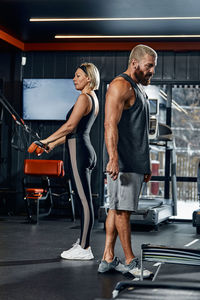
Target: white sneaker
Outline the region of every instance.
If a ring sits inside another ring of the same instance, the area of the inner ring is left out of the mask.
[[[89,260],[94,259],[94,257],[91,250],[91,247],[87,248],[89,249],[84,249],[79,245],[73,248],[75,249],[71,249],[71,251],[63,251],[65,252],[61,253],[61,257],[65,259],[72,260]]]
[[[76,242],[73,244],[71,248],[67,250],[62,252],[61,255],[64,254],[66,254],[70,252],[78,246],[80,242],[80,241],[79,237]]]

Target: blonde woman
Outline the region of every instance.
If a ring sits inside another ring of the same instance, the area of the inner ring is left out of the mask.
[[[57,146],[64,143],[66,144],[66,153],[68,169],[67,172],[69,173],[73,189],[75,191],[77,200],[80,208],[81,224],[81,230],[80,237],[71,249],[62,252],[61,257],[65,259],[78,260],[89,260],[94,258],[90,245],[90,237],[94,219],[93,207],[91,189],[91,176],[92,170],[95,166],[96,162],[96,154],[90,140],[90,131],[99,111],[99,105],[97,97],[94,90],[98,89],[100,80],[98,70],[94,64],[85,62],[77,68],[73,80],[76,90],[81,92],[75,104],[67,114],[65,124],[63,125],[55,132],[47,138],[40,141],[48,150],[45,152],[50,152]]]

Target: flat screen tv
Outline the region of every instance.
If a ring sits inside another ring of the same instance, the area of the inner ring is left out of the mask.
[[[23,79],[23,120],[65,120],[66,115],[69,110],[74,104],[77,98],[80,93],[75,88],[72,79]]]

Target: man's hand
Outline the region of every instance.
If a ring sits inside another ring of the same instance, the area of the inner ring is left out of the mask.
[[[107,163],[106,171],[110,176],[113,180],[116,180],[118,176],[119,172],[119,168],[118,161],[113,160],[109,160],[108,165]]]
[[[144,182],[146,182],[146,183],[150,181],[151,177],[151,174],[145,174],[144,177]]]

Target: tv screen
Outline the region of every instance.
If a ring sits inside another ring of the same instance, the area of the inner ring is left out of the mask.
[[[75,89],[72,79],[23,79],[23,120],[65,120],[66,115],[69,110],[74,104],[80,92]]]

